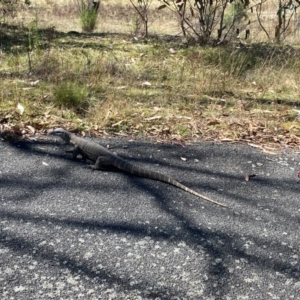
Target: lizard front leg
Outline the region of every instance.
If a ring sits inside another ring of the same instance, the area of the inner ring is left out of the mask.
[[[67,153],[71,153],[72,155],[72,159],[75,160],[78,156],[79,155],[80,155],[82,160],[87,161],[85,160],[89,159],[87,155],[79,148],[81,147],[75,146],[72,150],[64,151]]]
[[[78,146],[76,146],[71,150],[64,151],[67,153],[71,153],[72,155],[72,159],[75,160],[79,154],[81,154],[80,150]]]

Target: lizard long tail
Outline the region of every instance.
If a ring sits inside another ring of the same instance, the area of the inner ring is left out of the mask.
[[[220,206],[228,208],[228,206],[224,204],[218,202],[203,195],[198,193],[182,184],[179,182],[168,176],[154,171],[144,169],[137,166],[135,166],[128,162],[120,158],[114,160],[112,164],[116,167],[120,169],[133,175],[137,175],[138,176],[156,180],[164,182],[179,188],[194,195],[207,201],[215,204]]]

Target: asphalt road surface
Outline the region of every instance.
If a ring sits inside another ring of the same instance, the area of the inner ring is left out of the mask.
[[[205,143],[189,146],[156,144],[141,141],[133,142],[119,139],[101,140],[102,144],[113,146],[113,150],[132,163],[170,175],[187,186],[216,200],[229,205],[230,209],[219,207],[172,186],[149,179],[140,178],[113,170],[93,172],[83,160],[72,161],[65,152],[69,147],[56,138],[44,138],[35,142],[21,142],[13,146],[0,141],[0,299],[40,299],[178,299],[234,299],[300,299],[300,178],[296,175],[300,170],[300,154],[287,151],[280,155],[269,155],[249,146]],[[258,175],[245,182],[245,175]]]

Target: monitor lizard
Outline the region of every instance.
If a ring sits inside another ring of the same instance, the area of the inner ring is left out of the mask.
[[[164,182],[174,186],[212,203],[216,204],[223,207],[229,207],[226,205],[218,202],[198,193],[182,184],[169,176],[134,165],[126,161],[120,157],[99,144],[96,143],[77,136],[73,133],[61,128],[48,130],[48,134],[58,136],[64,140],[65,142],[73,144],[76,147],[71,151],[67,151],[72,153],[72,158],[76,159],[78,155],[81,155],[84,159],[88,159],[96,163],[91,167],[95,170],[100,170],[107,166],[113,166],[119,169],[134,175]]]

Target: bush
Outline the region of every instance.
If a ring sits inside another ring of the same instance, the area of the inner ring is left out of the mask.
[[[80,1],[77,5],[79,13],[82,30],[86,32],[91,32],[95,29],[98,17],[99,5],[100,2],[88,0],[84,1],[85,0],[77,0]]]
[[[88,103],[87,98],[88,94],[86,89],[85,87],[81,87],[77,84],[72,82],[63,82],[56,87],[53,94],[54,96],[54,101],[55,105],[61,108],[73,109],[76,112],[80,113],[84,111],[84,110],[88,108]]]

